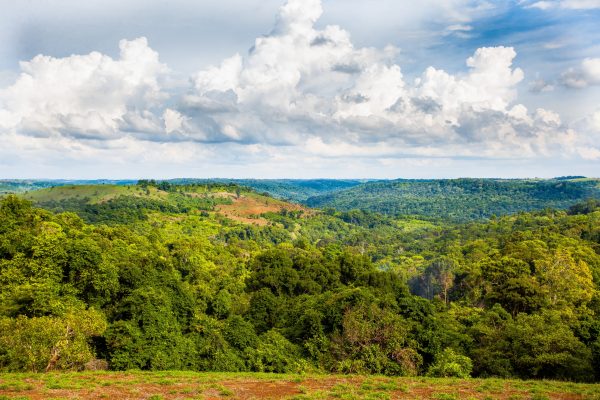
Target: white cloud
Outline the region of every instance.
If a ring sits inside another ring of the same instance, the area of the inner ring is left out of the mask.
[[[454,24],[449,26],[445,29],[448,31],[468,31],[466,32],[473,30],[473,27],[469,25],[461,24]]]
[[[542,10],[559,9],[583,10],[600,8],[600,0],[544,0],[533,2],[525,7],[532,8],[537,8]]]
[[[30,61],[21,63],[21,73],[13,85],[0,91],[0,128],[16,131],[36,136],[71,136],[80,138],[103,139],[119,137],[125,116],[132,110],[145,110],[154,105],[159,105],[166,98],[159,85],[159,77],[168,71],[160,62],[157,53],[149,48],[145,37],[129,41],[123,40],[119,43],[120,51],[120,58],[116,60],[97,52],[60,58],[38,55]]]
[[[600,132],[600,110],[598,110],[591,116],[590,121],[591,126],[597,131]]]
[[[578,151],[581,157],[586,160],[600,160],[600,149],[595,148],[591,147],[579,147]]]
[[[460,38],[467,39],[473,37],[472,30],[473,32],[473,28],[471,25],[461,24],[453,24],[446,27],[444,34],[444,36],[452,35]]]
[[[365,154],[380,154],[379,149],[385,149],[385,154],[429,154],[437,156],[471,156],[484,153],[490,156],[533,156],[547,153],[569,142],[572,135],[554,118],[540,117],[546,110],[529,113],[525,106],[516,104],[517,94],[516,85],[524,79],[523,70],[511,67],[517,53],[510,47],[481,48],[466,60],[468,72],[457,76],[430,66],[415,83],[405,82],[401,67],[392,61],[397,50],[390,47],[381,50],[355,47],[346,31],[336,26],[327,26],[319,30],[313,25],[322,10],[318,1],[290,0],[282,9],[276,28],[267,36],[258,38],[247,57],[236,55],[215,67],[198,72],[193,79],[194,93],[186,98],[186,107],[197,112],[188,113],[191,127],[209,134],[203,140],[296,145],[311,143],[305,150],[320,149],[322,154],[338,154],[342,148],[347,153],[356,146],[365,148]],[[229,98],[228,107],[214,107],[215,99]],[[467,25],[456,25],[451,29],[468,30]],[[208,119],[212,130],[206,129]],[[336,147],[324,152],[328,146]]]
[[[556,155],[590,157],[587,142],[562,122],[558,114],[541,108],[531,111],[518,101],[517,85],[524,80],[524,71],[512,65],[517,53],[512,47],[486,47],[475,50],[462,73],[451,73],[431,66],[415,80],[407,80],[395,60],[399,50],[392,46],[377,49],[353,45],[349,32],[332,24],[319,29],[314,25],[323,11],[320,0],[289,0],[281,9],[274,28],[268,35],[258,37],[247,55],[234,54],[217,65],[194,73],[189,87],[176,89],[168,97],[161,83],[168,70],[144,38],[120,42],[121,53],[118,60],[96,52],[86,55],[61,58],[38,56],[22,65],[22,73],[13,85],[0,92],[0,134],[16,142],[22,137],[21,148],[42,143],[44,148],[60,148],[92,158],[106,150],[131,158],[154,156],[162,150],[169,159],[181,151],[186,160],[194,160],[193,154],[218,158],[221,163],[254,162],[262,157],[277,163],[295,154],[296,160],[330,159],[344,157],[381,158],[531,158]],[[577,71],[588,82],[594,82],[595,64],[586,60]],[[469,32],[468,21],[457,18],[448,31]],[[542,92],[549,86],[540,84]]]
[[[559,3],[562,8],[573,9],[593,9],[600,8],[600,0],[564,0]]]
[[[529,83],[529,91],[533,93],[540,93],[551,92],[555,89],[553,84],[543,79],[539,78]]]
[[[574,88],[579,89],[594,85],[600,85],[600,58],[586,58],[581,63],[581,65],[575,68],[571,68],[563,73],[561,76],[561,80],[564,85],[570,88]]]
[[[163,118],[165,125],[165,132],[168,134],[175,131],[178,131],[183,128],[186,118],[180,113],[167,107],[163,114]]]
[[[539,1],[527,6],[530,8],[537,8],[543,10],[547,10],[555,7],[556,6],[557,6],[556,2],[548,1]]]
[[[600,109],[595,110],[597,111],[591,113],[574,124],[575,128],[580,132],[577,149],[578,154],[585,160],[600,160]]]

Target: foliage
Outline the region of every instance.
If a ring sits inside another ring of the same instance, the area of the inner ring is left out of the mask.
[[[427,375],[434,377],[444,377],[469,378],[473,367],[470,357],[458,354],[450,348],[447,348],[437,355],[434,363],[429,368]]]
[[[108,185],[54,188],[36,196],[53,196],[57,205],[77,204],[71,212],[50,212],[12,195],[0,200],[0,371],[77,370],[94,358],[106,359],[111,369],[292,372],[321,371],[391,375],[488,376],[592,381],[600,378],[600,293],[600,211],[588,204],[566,211],[546,210],[460,224],[378,214],[367,211],[284,211],[262,215],[260,223],[235,222],[216,210],[221,203],[233,207],[238,196],[258,196],[249,189],[222,183],[207,186],[192,182],[179,185],[148,181],[127,188]]]
[[[305,202],[312,207],[332,207],[339,210],[361,209],[391,215],[418,215],[462,222],[487,218],[496,215],[502,215],[548,208],[566,208],[589,198],[600,196],[600,187],[597,180],[592,179],[510,180],[488,179],[411,180],[401,180],[370,182],[344,190],[312,197]]]
[[[88,341],[91,337],[101,335],[106,328],[106,323],[102,314],[93,309],[74,311],[61,317],[49,316],[27,318],[24,314],[15,318],[0,317],[0,366],[1,370],[15,371],[26,370],[35,372],[54,369],[69,370],[81,370],[86,362],[93,358],[93,352]]]

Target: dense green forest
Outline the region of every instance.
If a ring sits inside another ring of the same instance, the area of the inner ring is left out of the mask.
[[[368,182],[349,189],[318,195],[307,199],[305,203],[312,207],[330,207],[340,210],[362,209],[392,215],[417,215],[463,222],[524,211],[541,210],[545,208],[558,208],[565,209],[578,202],[600,196],[600,180],[580,177],[565,177],[546,180],[455,179],[441,180],[403,180]]]
[[[111,369],[298,372],[311,371],[405,375],[547,378],[583,381],[600,380],[600,201],[583,201],[566,210],[549,209],[462,223],[374,213],[365,210],[321,211],[290,204],[230,183],[186,183],[142,181],[135,185],[93,185],[50,188],[0,200],[0,371],[78,370],[94,359],[105,359]]]

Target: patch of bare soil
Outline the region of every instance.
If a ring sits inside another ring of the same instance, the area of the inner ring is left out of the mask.
[[[309,210],[297,204],[286,203],[279,200],[268,198],[259,198],[242,195],[238,197],[233,195],[232,200],[232,204],[220,205],[216,208],[217,212],[228,218],[239,222],[263,226],[268,224],[267,220],[260,215],[270,212],[277,213],[283,210],[294,211],[301,211],[308,212]]]

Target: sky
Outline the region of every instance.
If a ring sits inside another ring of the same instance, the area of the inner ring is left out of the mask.
[[[600,176],[600,0],[219,0],[101,0],[0,0],[0,178],[118,179],[195,177],[268,178],[403,178]]]

